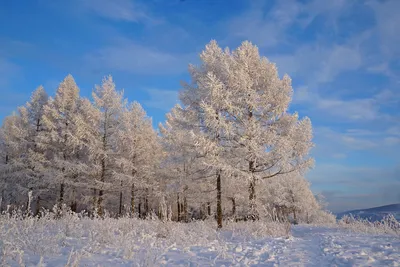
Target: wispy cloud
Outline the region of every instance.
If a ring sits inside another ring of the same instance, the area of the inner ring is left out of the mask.
[[[316,138],[319,142],[316,147],[320,153],[320,157],[322,152],[325,155],[335,155],[343,153],[347,153],[354,150],[368,150],[379,146],[379,142],[375,139],[371,139],[367,137],[363,136],[354,136],[353,132],[345,132],[336,131],[328,127],[316,127],[314,128]],[[363,131],[361,128],[359,131]]]
[[[4,87],[8,86],[9,82],[13,79],[22,71],[21,69],[18,65],[13,63],[5,58],[0,57],[0,86],[3,87]]]
[[[75,1],[77,5],[89,12],[101,17],[112,20],[119,21],[135,22],[154,23],[161,21],[153,17],[147,9],[145,5],[138,1],[132,0],[116,0],[112,1],[104,0],[84,0],[82,1]]]
[[[380,43],[380,48],[383,55],[387,58],[400,57],[400,48],[398,44],[400,43],[400,36],[398,32],[398,25],[400,25],[400,18],[398,15],[398,10],[400,10],[400,2],[396,0],[381,1],[373,0],[368,2],[374,11],[376,21],[376,25],[374,30],[379,39]]]
[[[329,115],[335,119],[338,119],[348,121],[370,121],[384,118],[388,116],[380,112],[380,108],[383,103],[383,99],[380,93],[374,96],[368,98],[350,99],[335,98],[323,96],[316,91],[312,91],[305,87],[301,87],[295,91],[294,100],[293,104],[304,105],[306,109],[316,115],[321,114],[321,110],[323,112],[324,116]]]
[[[387,134],[395,136],[399,136],[400,138],[400,125],[398,126],[393,126],[388,129],[387,129],[386,133],[387,131]]]
[[[334,211],[341,211],[362,208],[368,208],[372,206],[376,206],[400,202],[400,195],[398,191],[400,184],[400,178],[398,174],[400,170],[400,165],[383,169],[379,167],[358,167],[346,166],[342,164],[319,164],[318,168],[309,173],[309,178],[313,185],[315,191],[322,191],[330,204],[329,208]]]
[[[311,44],[305,44],[300,46],[292,52],[272,55],[270,57],[272,61],[277,63],[280,73],[287,73],[292,76],[298,78],[302,78],[307,84],[307,85],[315,88],[321,83],[332,82],[341,72],[356,70],[362,66],[363,62],[363,57],[358,47],[360,41],[358,38],[354,38],[347,43],[339,45],[334,44],[326,45],[322,45],[317,43]]]
[[[174,106],[178,103],[178,91],[170,90],[152,89],[148,89],[146,90],[145,90],[149,96],[148,100],[144,101],[144,105],[148,107],[159,109],[165,112],[167,112]]]
[[[287,31],[291,26],[296,25],[304,29],[318,16],[323,15],[326,17],[325,23],[331,25],[335,25],[341,11],[351,5],[350,1],[335,1],[323,2],[315,0],[304,2],[293,0],[283,0],[281,1],[276,1],[272,8],[266,12],[266,5],[271,3],[266,1],[253,1],[249,9],[241,15],[228,21],[226,24],[231,34],[227,39],[247,39],[251,40],[259,46],[263,48],[286,44],[290,43],[290,35]]]
[[[92,69],[95,72],[100,72],[102,68],[125,72],[127,73],[159,75],[174,74],[180,74],[186,71],[188,62],[195,55],[187,54],[175,54],[160,50],[156,48],[138,44],[138,43],[128,39],[121,39],[115,44],[101,48],[88,54],[84,57],[85,63],[85,67]]]

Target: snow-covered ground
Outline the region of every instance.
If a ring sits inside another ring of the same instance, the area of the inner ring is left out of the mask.
[[[400,236],[362,234],[338,227],[307,226],[303,225],[292,227],[292,237],[264,237],[274,231],[278,235],[286,231],[281,226],[274,224],[232,224],[222,231],[214,231],[215,222],[198,222],[186,224],[166,223],[125,219],[121,221],[109,219],[104,221],[79,220],[72,218],[68,220],[38,222],[33,220],[25,222],[19,221],[0,221],[0,265],[11,266],[400,266]],[[264,231],[261,227],[270,227],[269,231]]]

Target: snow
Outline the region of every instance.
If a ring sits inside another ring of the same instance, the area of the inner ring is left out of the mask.
[[[260,237],[240,234],[240,231],[230,230],[214,231],[205,223],[194,223],[184,224],[170,223],[165,233],[169,231],[169,236],[165,238],[162,229],[158,229],[157,235],[147,234],[155,226],[159,227],[164,224],[149,222],[148,230],[140,221],[138,227],[132,230],[132,225],[127,225],[120,229],[100,235],[95,231],[105,230],[109,227],[116,227],[91,223],[96,230],[90,228],[89,224],[79,229],[69,229],[70,236],[63,236],[62,232],[54,233],[56,227],[38,227],[37,232],[27,231],[18,231],[13,234],[19,234],[19,239],[8,239],[7,244],[0,242],[0,259],[5,260],[10,266],[20,266],[19,261],[25,263],[25,266],[203,266],[400,266],[400,240],[398,236],[365,234],[353,232],[339,227],[329,227],[302,225],[292,226],[292,234],[289,238],[283,237]],[[44,248],[47,254],[41,258],[38,252]],[[7,234],[4,227],[0,235]],[[31,239],[41,236],[41,241]],[[35,241],[39,242],[34,247],[30,246]]]

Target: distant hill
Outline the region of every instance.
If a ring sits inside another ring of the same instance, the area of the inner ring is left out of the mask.
[[[336,215],[338,219],[342,218],[344,215],[348,215],[352,214],[354,217],[358,217],[372,221],[379,221],[385,216],[389,214],[393,214],[395,218],[399,221],[400,221],[400,203],[398,204],[394,204],[377,207],[366,209],[355,210],[338,213]]]

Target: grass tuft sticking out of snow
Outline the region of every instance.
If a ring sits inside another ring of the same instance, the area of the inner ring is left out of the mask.
[[[390,214],[386,216],[380,221],[372,222],[366,219],[356,218],[352,215],[344,215],[338,222],[338,226],[357,232],[369,234],[383,234],[396,235],[400,236],[400,224],[393,215]]]
[[[189,252],[197,247],[207,247],[218,255],[215,259],[228,257],[227,251],[231,249],[227,244],[233,240],[243,242],[270,237],[288,237],[290,233],[290,225],[286,224],[258,222],[230,222],[221,230],[216,230],[216,224],[215,220],[195,221],[189,223],[163,222],[159,220],[143,220],[126,217],[116,219],[111,217],[99,218],[90,218],[84,214],[77,214],[65,209],[56,213],[44,212],[38,217],[26,216],[22,213],[17,211],[10,215],[6,213],[0,216],[0,251],[2,255],[3,265],[13,262],[21,266],[27,261],[36,265],[77,266],[83,264],[95,255],[110,258],[118,259],[143,266],[151,266],[163,261],[167,252],[178,250]],[[56,261],[61,258],[65,261],[61,263]]]

